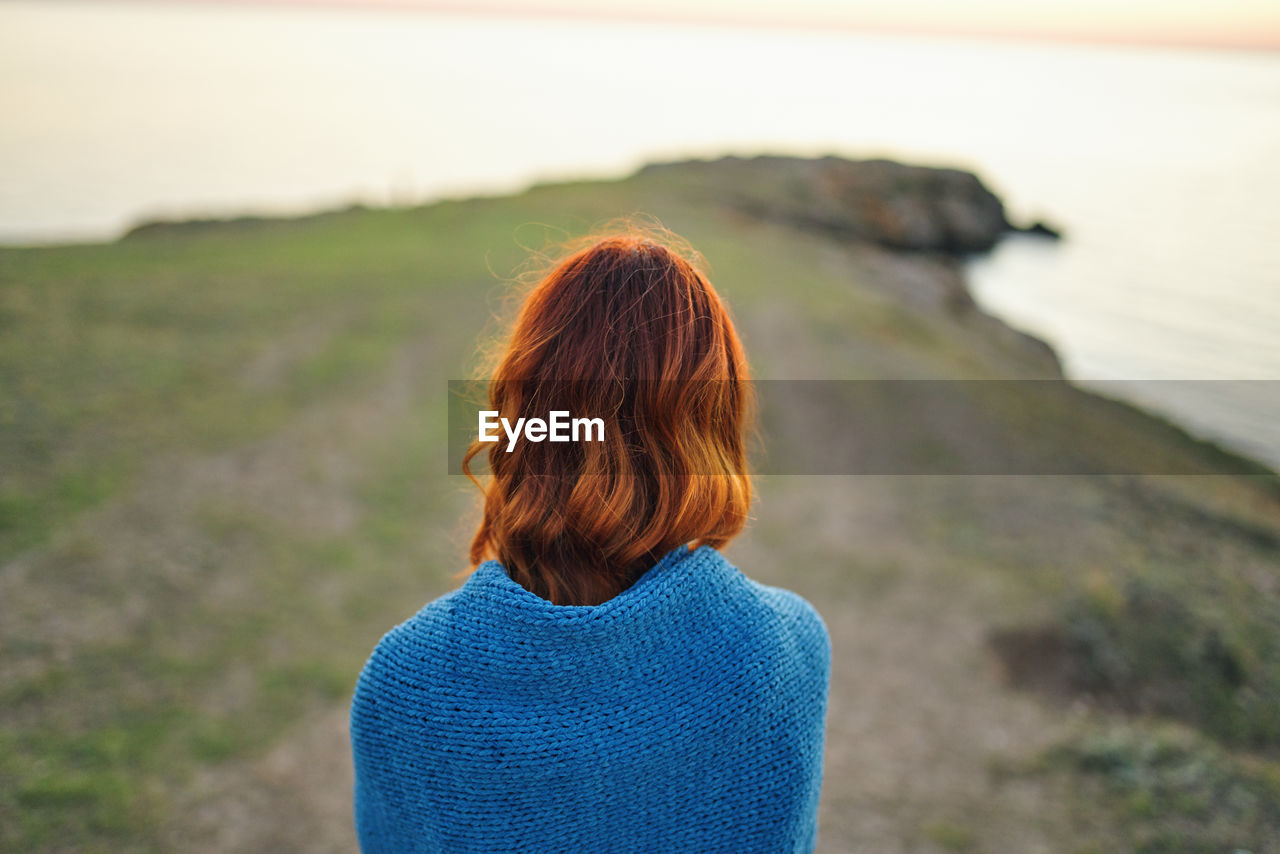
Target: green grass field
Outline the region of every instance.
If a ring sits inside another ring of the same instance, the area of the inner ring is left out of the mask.
[[[758,378],[1008,378],[1052,376],[1054,362],[984,315],[921,308],[896,294],[902,275],[936,272],[937,259],[901,257],[733,214],[659,176],[540,187],[515,197],[443,202],[419,209],[345,211],[302,219],[149,228],[114,244],[0,250],[0,850],[14,851],[348,850],[354,841],[281,828],[307,820],[310,796],[341,806],[349,782],[277,770],[304,723],[345,706],[362,661],[382,633],[458,582],[475,496],[466,481],[446,475],[446,382],[468,376],[526,251],[621,214],[650,213],[699,248],[736,317]],[[1169,477],[762,478],[751,531],[730,553],[748,574],[810,596],[832,628],[836,656],[821,850],[1029,850],[1046,838],[1059,850],[1274,851],[1280,828],[1280,499],[1273,474]],[[1100,402],[1062,407],[1055,424],[1099,452],[1221,463],[1221,452],[1132,409]],[[957,723],[928,733],[929,754],[858,704],[878,687],[945,710]],[[219,812],[210,805],[241,781],[271,808]],[[1008,745],[984,748],[964,725],[1008,721]],[[887,795],[874,769],[907,781],[942,767],[933,789],[909,781]],[[347,748],[339,737],[322,743],[339,766]],[[960,658],[933,657],[953,639]],[[886,749],[860,748],[881,733]],[[244,825],[229,837],[223,816]]]

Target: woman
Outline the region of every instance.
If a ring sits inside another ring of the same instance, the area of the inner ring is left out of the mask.
[[[360,676],[351,711],[357,831],[364,852],[724,852],[739,854],[812,851],[815,845],[830,653],[827,630],[814,608],[795,593],[751,581],[717,551],[743,528],[751,501],[744,446],[751,404],[746,360],[727,310],[685,246],[667,231],[629,227],[573,246],[527,296],[489,385],[490,419],[510,425],[558,411],[604,424],[567,441],[548,441],[527,430],[470,445],[464,464],[486,451],[490,471],[481,520],[471,547],[473,570],[462,586],[434,601],[382,638]]]

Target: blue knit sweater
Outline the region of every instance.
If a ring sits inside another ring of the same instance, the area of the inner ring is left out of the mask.
[[[358,837],[364,852],[527,852],[539,854],[674,852],[757,854],[811,851],[815,848],[830,659],[828,631],[815,609],[796,593],[751,581],[713,548],[680,546],[615,598],[595,606],[554,606],[511,579],[500,562],[484,562],[461,587],[435,600],[383,637],[360,674],[351,709],[351,735],[356,777],[354,800]]]

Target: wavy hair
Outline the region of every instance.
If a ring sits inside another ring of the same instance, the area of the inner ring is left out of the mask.
[[[680,238],[663,227],[625,221],[560,246],[522,304],[488,381],[489,408],[506,418],[544,417],[553,410],[604,418],[604,441],[520,442],[509,453],[504,443],[470,443],[461,468],[483,492],[483,515],[470,546],[471,572],[486,559],[498,559],[521,585],[557,605],[597,605],[627,588],[664,555],[680,545],[721,547],[744,528],[752,496],[745,444],[754,419],[747,361],[729,312],[701,268],[703,259]],[[471,472],[471,460],[487,449],[487,487]]]

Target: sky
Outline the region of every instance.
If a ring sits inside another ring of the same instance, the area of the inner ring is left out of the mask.
[[[979,36],[1280,50],[1280,0],[892,0],[622,0],[267,0],[265,2],[415,8],[474,13],[633,19],[778,26],[847,27],[865,30]]]

